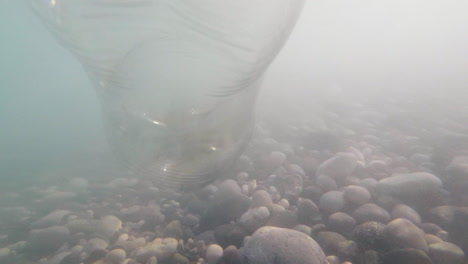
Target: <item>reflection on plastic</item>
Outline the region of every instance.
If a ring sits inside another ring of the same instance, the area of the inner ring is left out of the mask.
[[[49,29],[79,60],[92,81],[101,103],[106,134],[115,153],[132,171],[151,177],[163,188],[185,189],[206,184],[219,176],[220,171],[235,160],[249,140],[254,127],[254,107],[262,75],[286,40],[302,8],[303,0],[58,0],[30,0],[33,8]]]

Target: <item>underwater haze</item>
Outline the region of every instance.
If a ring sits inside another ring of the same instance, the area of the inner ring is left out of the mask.
[[[84,264],[295,264],[464,264],[468,263],[468,57],[468,2],[460,0],[359,1],[245,0],[0,0],[0,263]]]

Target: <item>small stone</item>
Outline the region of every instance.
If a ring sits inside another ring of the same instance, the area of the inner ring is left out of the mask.
[[[430,245],[430,244],[444,242],[444,240],[443,240],[438,237],[434,235],[429,234],[425,234],[425,239],[427,244]]]
[[[154,257],[149,258],[147,262],[145,263],[148,264],[158,264],[157,257],[153,256]]]
[[[371,203],[367,203],[367,204],[362,205],[355,210],[352,214],[353,218],[355,219],[358,224],[366,222],[373,221],[384,223],[388,223],[391,219],[390,215],[386,210],[379,206],[375,204]]]
[[[318,188],[319,187],[322,192],[327,192],[336,190],[338,188],[337,184],[335,180],[329,176],[325,175],[319,175],[316,180],[316,184]]]
[[[242,264],[241,259],[239,254],[239,250],[235,246],[231,245],[224,249],[223,254],[223,262],[226,264]]]
[[[315,264],[321,264],[325,263],[326,259],[325,255],[319,245],[310,237],[300,232],[294,230],[268,226],[260,228],[256,231],[241,250],[240,254],[245,263],[268,264],[296,264],[300,263]]]
[[[340,264],[341,262],[338,256],[329,255],[331,256],[327,256],[326,259],[328,263],[329,264]]]
[[[215,264],[222,258],[223,254],[223,248],[220,246],[216,244],[211,244],[207,249],[205,255],[205,259],[206,259],[208,264]]]
[[[392,211],[391,214],[393,219],[402,218],[409,220],[418,226],[421,222],[421,218],[418,212],[416,211],[412,208],[406,205],[402,204],[397,204],[399,205],[394,206]]]
[[[288,209],[289,207],[289,201],[286,199],[281,199],[278,203],[278,205],[282,206],[284,209]]]
[[[352,217],[345,213],[339,212],[338,212],[329,216],[327,224],[330,230],[341,233],[351,233],[356,224],[356,221]]]
[[[351,234],[351,239],[357,243],[359,247],[362,251],[373,250],[379,252],[386,252],[388,249],[388,245],[383,234],[383,230],[386,226],[384,224],[377,222],[366,222],[359,225],[354,228]]]
[[[313,235],[312,234],[312,228],[306,225],[298,225],[293,228],[293,229],[297,231],[301,232],[309,236]]]
[[[312,201],[308,199],[299,198],[297,205],[297,210],[298,208],[297,214],[298,218],[301,223],[308,224],[312,223],[317,220],[320,216],[320,212],[316,204]]]
[[[267,191],[263,190],[258,190],[252,195],[251,208],[254,208],[262,206],[268,207],[272,205],[272,203],[273,203],[270,195]]]
[[[173,264],[190,264],[190,262],[188,258],[178,253],[175,253],[171,258],[170,263]]]
[[[443,229],[437,225],[433,223],[423,223],[418,226],[424,231],[424,232],[429,234],[436,235],[438,231],[443,231]]]
[[[371,196],[370,195],[369,191],[363,187],[354,185],[349,185],[343,189],[344,197],[346,200],[352,203],[357,205],[361,205],[369,202]]]
[[[266,224],[270,216],[270,215],[269,211],[267,207],[262,206],[260,207],[252,208],[250,209],[241,216],[239,220],[245,229],[251,232],[253,232],[257,229]]]
[[[343,195],[343,192],[337,191],[329,191],[321,196],[319,203],[319,205],[320,211],[328,214],[332,214],[340,211],[346,206],[346,202]]]
[[[329,176],[333,178],[344,178],[350,175],[354,170],[357,166],[357,159],[355,155],[350,153],[338,153],[337,155],[327,160],[320,165],[317,170],[317,175],[325,175]]]
[[[125,260],[126,256],[126,252],[122,249],[116,249],[112,250],[108,253],[107,254],[105,258],[110,261],[114,264],[119,264]]]
[[[283,153],[279,151],[274,151],[270,153],[269,161],[271,166],[272,167],[276,168],[282,165],[286,159],[286,155]]]
[[[95,250],[101,249],[105,249],[109,246],[108,242],[100,238],[94,238],[89,240],[85,248],[85,251],[89,252],[93,252]]]
[[[178,239],[182,239],[184,238],[184,234],[182,230],[182,226],[179,220],[173,220],[167,225],[163,233],[165,237],[172,237]]]
[[[424,236],[424,232],[415,225],[410,221],[402,218],[399,218],[392,221],[383,229],[383,233],[390,246],[394,249],[412,248],[421,250],[424,252],[428,252],[427,244]]]
[[[441,242],[437,243],[429,244],[429,251],[428,255],[435,264],[444,264],[448,263],[453,264],[459,264],[463,263],[464,257],[464,253],[462,249],[456,245],[448,242]]]
[[[146,246],[137,250],[135,253],[136,260],[143,263],[152,257],[156,257],[159,260],[163,261],[171,257],[177,250],[178,242],[175,238],[168,238],[162,239],[158,238],[153,241]]]
[[[214,234],[216,242],[223,247],[226,247],[230,245],[233,245],[239,248],[242,244],[244,237],[248,235],[248,231],[243,227],[241,225],[236,223],[237,224],[227,224],[216,227]]]

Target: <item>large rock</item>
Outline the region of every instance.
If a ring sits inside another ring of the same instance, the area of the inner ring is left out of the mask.
[[[253,234],[251,238],[240,251],[241,257],[244,261],[244,263],[257,264],[326,264],[326,257],[320,246],[310,237],[302,233],[294,230],[267,226],[259,229]]]

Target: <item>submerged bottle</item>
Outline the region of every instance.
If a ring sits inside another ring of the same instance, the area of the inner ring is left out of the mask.
[[[101,105],[106,135],[114,152],[132,171],[151,177],[162,188],[186,189],[206,184],[218,177],[221,170],[235,160],[248,142],[254,127],[254,107],[263,73],[286,41],[303,5],[303,0],[58,0],[29,0],[38,16],[54,34],[78,59],[92,81]]]

